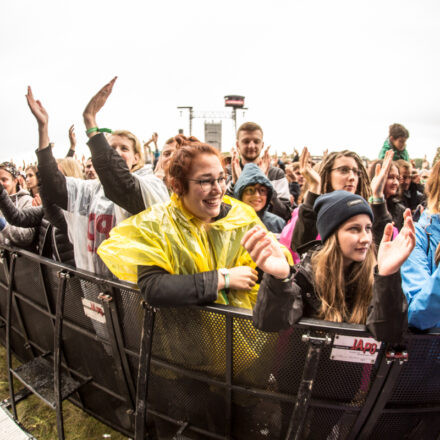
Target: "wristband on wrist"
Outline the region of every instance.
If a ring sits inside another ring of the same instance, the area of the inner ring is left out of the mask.
[[[372,196],[370,196],[368,200],[369,203],[376,204],[384,203],[385,201],[386,200],[382,197],[378,198],[376,198]]]
[[[92,127],[88,129],[87,128],[86,133],[87,135],[96,132],[102,133],[104,132],[108,133],[112,133],[112,130],[108,128],[104,128]]]
[[[230,281],[230,275],[229,270],[225,268],[220,268],[222,269],[219,269],[220,274],[222,274],[224,278],[225,282],[224,289],[225,290],[229,289]]]

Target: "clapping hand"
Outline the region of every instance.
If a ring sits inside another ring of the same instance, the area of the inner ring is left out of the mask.
[[[319,173],[311,167],[310,162],[310,154],[308,151],[307,147],[304,147],[300,157],[300,174],[304,177],[308,184],[308,187],[311,192],[315,194],[320,194],[320,190],[321,180]]]
[[[382,240],[379,247],[377,258],[378,270],[379,274],[383,276],[390,275],[398,271],[403,263],[408,257],[414,248],[416,243],[414,222],[413,222],[410,209],[406,209],[403,215],[404,219],[404,225],[395,240],[391,241],[393,233],[393,225],[389,222],[385,228]]]
[[[112,91],[115,82],[117,78],[115,76],[112,80],[99,90],[97,94],[93,96],[89,103],[87,105],[83,113],[84,122],[87,129],[97,126],[96,119],[96,115],[101,109],[105,104]],[[96,134],[95,132],[87,135],[90,137]]]
[[[393,150],[388,150],[385,154],[384,160],[382,165],[377,164],[375,170],[375,174],[371,182],[372,193],[374,198],[384,198],[384,191],[385,185],[392,163],[394,153]]]
[[[267,231],[260,226],[255,226],[245,234],[241,242],[250,255],[253,260],[261,270],[275,277],[275,278],[284,279],[288,277],[290,273],[290,267],[286,258],[284,255],[280,245],[276,240],[269,236]]]

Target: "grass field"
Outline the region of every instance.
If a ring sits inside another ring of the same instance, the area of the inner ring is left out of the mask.
[[[112,440],[127,440],[128,438],[89,416],[74,405],[67,401],[63,401],[63,407],[65,436],[66,440],[89,440],[102,439],[104,434],[110,434]],[[56,413],[35,396],[32,395],[17,405],[18,417],[23,426],[34,436],[39,440],[52,440],[57,439],[56,420]],[[9,397],[6,358],[6,351],[2,345],[0,345],[0,399],[2,400]],[[20,390],[22,386],[19,382],[15,382],[15,391]],[[18,362],[14,362],[14,367],[18,366]]]

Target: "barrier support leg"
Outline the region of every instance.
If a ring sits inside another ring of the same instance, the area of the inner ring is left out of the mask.
[[[152,346],[155,314],[155,309],[150,306],[145,302],[142,302],[143,306],[145,310],[144,315],[140,348],[139,357],[139,362],[137,382],[136,407],[135,420],[135,440],[144,440],[145,436],[146,420],[147,414],[146,409],[146,405],[148,393],[148,384],[149,378]]]
[[[322,346],[325,344],[330,344],[332,340],[328,335],[323,336],[311,336],[309,333],[302,336],[302,340],[309,343],[308,350],[303,371],[303,375],[301,380],[295,405],[291,418],[286,438],[286,440],[299,440],[304,427],[304,423],[309,405],[319,362]]]
[[[15,253],[11,253],[11,258],[9,276],[9,281],[7,302],[6,313],[6,344],[8,376],[9,389],[10,395],[10,399],[12,410],[14,420],[18,420],[15,402],[14,388],[12,372],[11,344],[11,327],[12,313],[11,309],[12,307],[13,285],[13,279],[17,255]]]
[[[61,384],[61,363],[62,341],[62,328],[63,322],[64,304],[66,285],[67,279],[71,276],[67,273],[63,271],[59,272],[60,283],[58,289],[56,308],[56,314],[54,338],[54,394],[56,405],[57,425],[58,437],[60,440],[64,440],[64,433],[62,405]]]

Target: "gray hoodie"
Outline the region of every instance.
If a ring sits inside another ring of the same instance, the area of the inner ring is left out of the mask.
[[[14,226],[7,223],[3,230],[0,233],[0,244],[3,244],[15,246],[23,248],[30,248],[33,242],[36,231],[36,228],[25,228]],[[16,193],[10,196],[11,200],[19,210],[21,209],[32,206],[32,198],[28,192],[22,189],[21,189]]]

